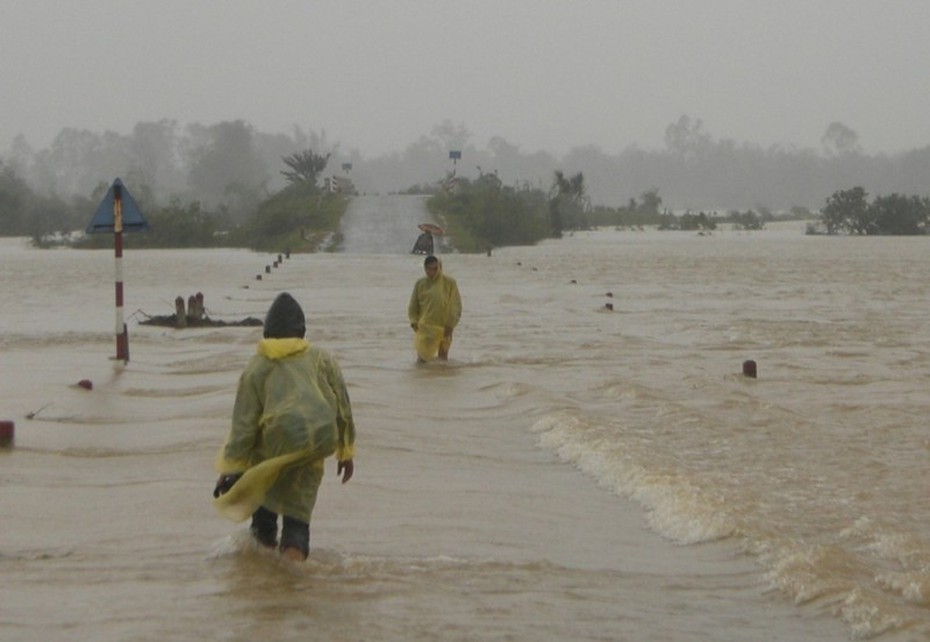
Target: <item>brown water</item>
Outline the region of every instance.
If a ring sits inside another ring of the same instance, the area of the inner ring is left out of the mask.
[[[445,254],[445,270],[458,279],[466,310],[448,363],[416,367],[404,309],[423,259],[405,252],[295,255],[257,281],[272,257],[243,251],[126,251],[124,268],[131,361],[114,362],[113,257],[108,252],[33,251],[21,240],[0,240],[0,418],[16,421],[16,446],[0,457],[0,640],[324,639],[335,640],[695,640],[926,639],[930,630],[930,510],[926,509],[930,348],[927,239],[806,237],[797,223],[755,233],[589,232],[527,248],[498,249],[491,257]],[[293,292],[308,313],[308,338],[336,354],[350,387],[359,430],[356,479],[340,486],[331,461],[311,527],[311,557],[304,565],[290,565],[251,547],[244,525],[223,521],[211,508],[212,458],[226,431],[236,380],[261,333],[256,328],[171,329],[137,325],[143,314],[171,314],[175,296],[203,292],[210,317],[227,320],[262,315],[281,290]],[[758,361],[758,380],[739,374],[745,359]],[[416,207],[397,196],[381,207]],[[73,385],[91,379],[91,392]]]

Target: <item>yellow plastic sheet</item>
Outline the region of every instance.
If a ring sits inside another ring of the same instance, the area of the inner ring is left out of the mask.
[[[308,449],[266,460],[248,469],[229,491],[214,500],[214,506],[221,515],[235,522],[241,522],[247,519],[261,506],[265,503],[269,493],[283,471],[293,466],[305,466],[319,469],[319,477],[322,477],[322,458],[316,448]],[[223,455],[221,450],[217,467],[221,467]],[[315,497],[317,488],[312,490]],[[279,511],[281,506],[275,506]]]

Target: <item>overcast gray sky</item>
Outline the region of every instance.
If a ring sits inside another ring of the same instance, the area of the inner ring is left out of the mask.
[[[455,0],[145,0],[0,0],[0,151],[22,132],[34,148],[46,147],[63,127],[130,133],[136,122],[172,118],[182,124],[244,119],[264,133],[291,132],[293,126],[327,134],[328,140],[368,157],[400,150],[445,120],[466,126],[478,148],[497,135],[527,152],[546,150],[557,154],[591,143],[612,154],[632,144],[647,149],[663,148],[665,128],[684,114],[699,120],[714,138],[820,149],[820,137],[834,119],[854,129],[865,152],[894,152],[930,145],[930,2],[923,0]]]

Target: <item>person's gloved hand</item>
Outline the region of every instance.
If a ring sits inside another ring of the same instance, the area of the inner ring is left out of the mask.
[[[341,461],[339,461],[337,465],[337,475],[342,475],[342,483],[346,483],[352,478],[354,471],[354,463],[352,459]]]
[[[242,473],[232,473],[228,474],[223,474],[219,476],[213,492],[213,497],[217,498],[229,491],[231,488],[242,475]]]

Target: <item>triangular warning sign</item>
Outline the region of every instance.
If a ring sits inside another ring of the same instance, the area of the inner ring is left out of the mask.
[[[86,233],[91,234],[97,233],[114,232],[115,222],[114,208],[115,188],[119,187],[121,195],[122,230],[127,231],[148,231],[149,226],[134,199],[118,177],[110,187],[97,209],[95,215],[86,229]]]

